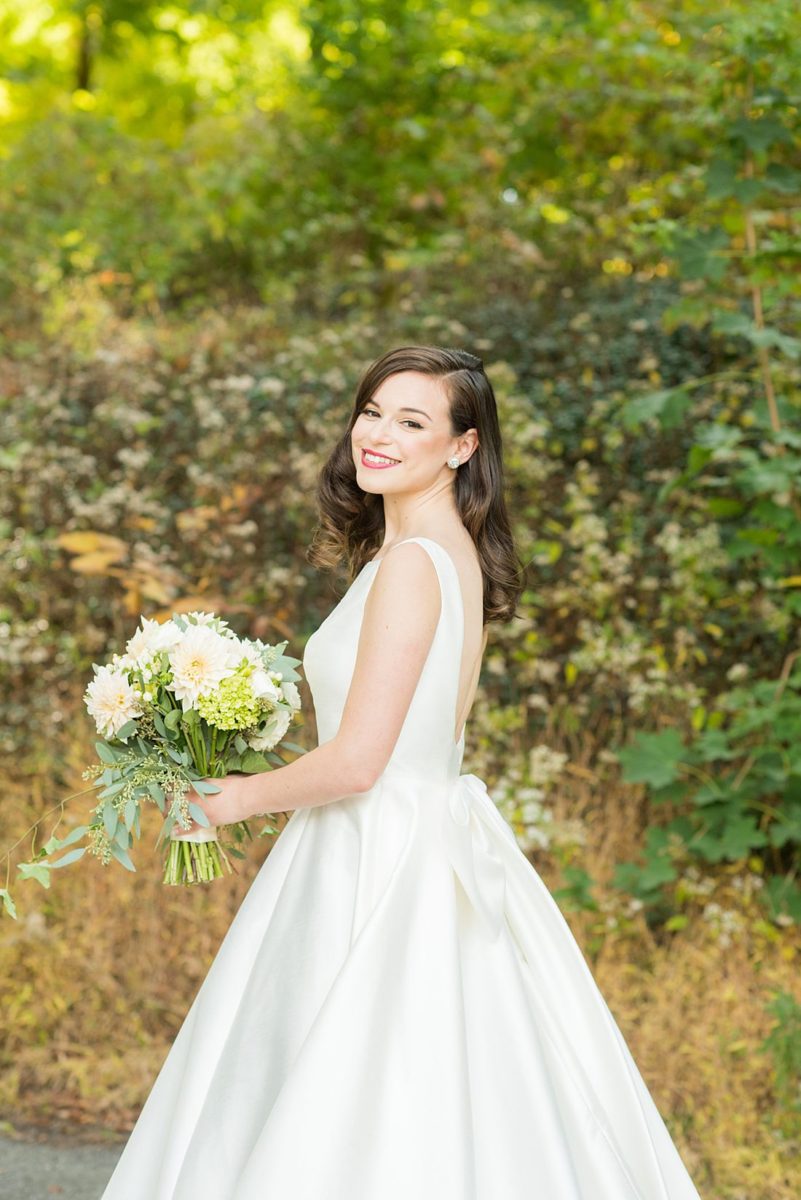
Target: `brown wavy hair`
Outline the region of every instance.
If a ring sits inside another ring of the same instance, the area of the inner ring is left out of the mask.
[[[386,379],[399,372],[413,371],[442,380],[448,400],[452,436],[457,436],[474,427],[480,444],[454,474],[455,501],[463,523],[478,550],[484,582],[484,622],[503,621],[516,615],[516,605],[525,584],[525,570],[517,556],[505,504],[502,441],[495,396],[481,359],[463,350],[411,345],[390,350],[367,367],[359,381],[349,424],[318,475],[316,499],[319,522],[306,555],[308,561],[321,569],[332,570],[344,559],[348,565],[349,583],[380,548],[385,532],[383,496],[364,492],[357,484],[351,444],[351,430],[362,408]]]

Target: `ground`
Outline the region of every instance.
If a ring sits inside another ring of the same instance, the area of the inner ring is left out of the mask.
[[[0,1133],[0,1194],[4,1200],[50,1200],[53,1196],[65,1200],[99,1200],[121,1152],[126,1138],[99,1133],[78,1139],[72,1134],[35,1130],[7,1129]]]

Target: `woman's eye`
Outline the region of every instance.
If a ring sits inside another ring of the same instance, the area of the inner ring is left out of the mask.
[[[362,415],[368,415],[372,414],[379,415],[375,409],[366,408],[362,410]],[[412,424],[415,428],[420,429],[422,428],[421,424],[411,419],[408,419],[402,423],[407,423]]]

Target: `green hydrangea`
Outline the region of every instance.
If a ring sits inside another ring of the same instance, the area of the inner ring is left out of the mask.
[[[238,669],[223,680],[213,692],[198,699],[196,706],[199,713],[208,723],[222,730],[242,729],[257,724],[261,717],[263,709],[261,700],[254,695],[249,678],[253,667],[248,663],[242,663]]]

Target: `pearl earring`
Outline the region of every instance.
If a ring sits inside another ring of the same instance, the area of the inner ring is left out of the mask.
[[[460,465],[460,461],[458,456],[453,456],[447,460],[447,465],[455,470]]]

